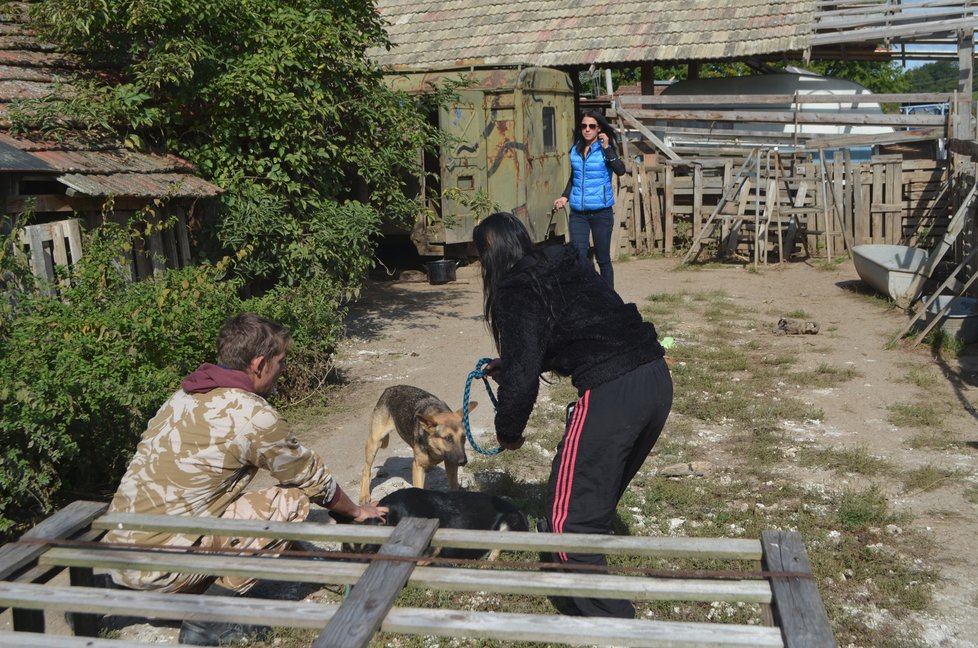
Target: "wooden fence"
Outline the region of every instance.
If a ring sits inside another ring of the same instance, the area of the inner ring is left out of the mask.
[[[627,173],[619,180],[616,207],[619,225],[613,245],[618,254],[664,252],[707,246],[718,256],[738,255],[760,262],[791,259],[794,254],[835,256],[856,245],[867,243],[927,245],[943,233],[957,200],[942,151],[954,116],[954,93],[901,95],[852,95],[620,96],[621,105],[608,112],[625,134],[623,155],[629,164]],[[884,114],[859,108],[867,102],[949,103],[947,114]],[[871,124],[894,128],[888,132],[866,134],[854,131]],[[845,133],[814,132],[826,124]],[[867,154],[861,160],[852,151]]]
[[[178,209],[172,216],[172,221],[163,225],[164,219],[156,213],[146,218],[142,225],[142,232],[134,236],[132,250],[118,261],[118,270],[130,281],[137,281],[162,272],[168,268],[182,268],[191,263],[191,249],[186,214]],[[20,246],[14,250],[28,257],[32,272],[36,277],[51,282],[55,282],[57,266],[66,267],[79,261],[84,254],[82,234],[85,224],[77,218],[26,226],[19,230]],[[129,227],[130,212],[119,212],[109,215],[108,219],[123,227]]]
[[[744,647],[827,648],[836,646],[801,537],[794,532],[764,531],[760,539],[665,538],[437,529],[437,520],[407,519],[395,527],[278,523],[138,515],[104,514],[106,504],[77,501],[38,525],[16,542],[0,547],[0,606],[12,609],[14,632],[0,633],[2,646],[91,646],[111,648],[132,643],[39,634],[45,632],[45,613],[82,612],[75,627],[88,634],[96,632],[95,615],[109,614],[169,620],[192,619],[313,629],[319,632],[314,647],[352,648],[369,645],[377,632],[455,637],[474,642],[479,639],[571,645],[688,647]],[[585,618],[511,612],[396,607],[395,602],[404,585],[449,592],[484,592],[527,596],[568,595],[595,596],[646,601],[720,601],[756,607],[765,624],[721,623],[706,619],[682,622],[641,619]],[[354,585],[351,595],[340,604],[90,588],[93,570],[128,569],[222,575],[319,584]],[[174,551],[97,543],[102,529],[125,528],[184,533],[283,538],[299,541],[384,544],[374,560],[368,564],[303,553],[275,557]],[[724,573],[662,570],[630,575],[542,571],[540,563],[500,564],[479,562],[456,566],[424,566],[426,549],[441,546],[526,551],[569,551],[619,554],[647,560],[707,560],[730,568]],[[61,569],[70,568],[71,585],[52,585],[48,581]]]

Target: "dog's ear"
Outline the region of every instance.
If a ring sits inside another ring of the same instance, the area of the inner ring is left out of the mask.
[[[424,414],[417,414],[417,418],[425,429],[433,430],[438,427],[438,422],[431,417]]]
[[[478,403],[477,401],[471,401],[468,406],[468,410],[470,413],[477,407]],[[460,417],[464,417],[464,410],[460,409],[455,413]]]

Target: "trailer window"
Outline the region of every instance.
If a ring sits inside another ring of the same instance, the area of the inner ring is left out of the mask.
[[[556,150],[556,132],[555,107],[543,107],[543,117],[542,121],[543,127],[543,144],[544,152],[552,152]]]

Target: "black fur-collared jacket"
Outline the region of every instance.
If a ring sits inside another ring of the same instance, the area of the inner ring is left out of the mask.
[[[626,304],[595,271],[590,263],[582,261],[572,245],[546,248],[522,259],[504,277],[497,286],[492,307],[492,317],[498,331],[502,364],[499,376],[498,409],[494,420],[498,439],[514,440],[521,436],[538,394],[540,373],[551,371],[570,378],[580,393],[599,386],[664,355],[653,324],[644,321],[634,304]]]

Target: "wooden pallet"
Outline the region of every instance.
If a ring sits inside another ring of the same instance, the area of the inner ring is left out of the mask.
[[[14,632],[0,632],[0,646],[114,648],[143,645],[125,641],[44,634],[44,613],[82,612],[77,632],[95,635],[97,615],[112,614],[174,620],[190,618],[321,630],[312,646],[346,648],[368,645],[377,632],[574,645],[688,647],[752,647],[819,648],[836,646],[814,581],[802,539],[796,532],[764,531],[760,539],[664,538],[507,532],[477,532],[438,528],[435,520],[407,519],[394,528],[352,525],[271,523],[157,516],[105,514],[105,504],[79,501],[61,510],[15,541],[0,548],[0,611],[12,608]],[[393,607],[404,584],[435,590],[544,596],[577,594],[644,601],[661,600],[741,603],[769,606],[771,626],[714,623],[608,619],[530,614]],[[756,562],[764,572],[744,572],[742,578],[564,573],[508,568],[418,566],[415,561],[430,545],[532,551],[579,551],[647,557]],[[342,604],[330,604],[88,588],[94,571],[121,568],[190,572],[320,584],[356,585]],[[280,538],[311,542],[347,542],[383,544],[377,558],[369,563],[287,556],[274,557],[172,552],[149,548],[136,549],[95,543],[105,529],[117,528]],[[44,584],[65,567],[70,570],[70,586]]]

